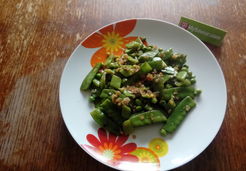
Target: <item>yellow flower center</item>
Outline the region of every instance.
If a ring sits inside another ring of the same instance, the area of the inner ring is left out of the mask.
[[[108,32],[108,33],[103,35],[104,39],[102,40],[103,46],[105,49],[106,47],[106,51],[111,52],[111,53],[115,51],[116,53],[120,47],[121,49],[121,47],[123,43],[123,39],[118,33],[112,32]]]

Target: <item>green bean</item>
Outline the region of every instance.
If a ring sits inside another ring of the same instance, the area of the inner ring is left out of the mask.
[[[134,128],[130,120],[127,120],[123,122],[123,130],[126,135],[127,135],[131,134],[134,130]]]
[[[163,113],[161,111],[157,110],[153,110],[151,111],[135,114],[132,116],[127,120],[123,122],[123,129],[125,133],[125,134],[129,134],[129,133],[133,132],[134,128],[137,127],[143,126],[145,125],[149,125],[155,123],[163,122],[167,120],[167,119]]]
[[[105,120],[106,116],[104,114],[100,109],[96,108],[90,113],[92,117],[96,122],[99,126],[103,127],[105,125],[106,121]]]
[[[164,136],[169,133],[173,133],[181,123],[184,119],[188,112],[189,111],[196,106],[196,104],[194,100],[190,97],[188,96],[182,100],[173,111],[169,117],[168,117],[167,121],[162,128],[161,127],[160,133]]]
[[[135,49],[136,50],[141,48],[141,43],[134,41],[132,42],[131,42],[127,44],[126,43],[126,48],[131,49]]]
[[[114,89],[104,89],[101,91],[100,98],[107,98],[111,96],[112,96],[113,93],[114,95],[115,91]]]
[[[142,110],[142,106],[136,106],[136,111],[141,111]]]
[[[91,112],[91,116],[99,126],[103,127],[108,131],[117,135],[124,132],[127,135],[131,133],[138,127],[155,123],[163,122],[164,126],[160,131],[163,136],[174,131],[182,121],[189,110],[195,106],[194,98],[202,92],[191,85],[196,83],[196,79],[186,63],[186,55],[177,53],[174,53],[172,49],[164,50],[155,46],[147,44],[143,38],[139,37],[126,45],[124,53],[119,57],[112,54],[108,55],[106,61],[102,64],[100,63],[96,64],[83,81],[80,88],[82,90],[91,90],[91,95],[88,100],[94,103],[96,109]],[[168,119],[165,117],[167,113]]]
[[[141,63],[140,69],[141,73],[145,73],[144,74],[151,72],[149,71],[152,71],[152,67],[146,62],[142,64]]]
[[[161,92],[164,88],[164,84],[172,77],[168,75],[163,75],[165,76],[158,77],[154,79],[154,84],[152,85],[154,90],[157,91]]]
[[[140,99],[136,99],[135,102],[136,104],[140,106],[141,104],[142,106],[142,103]]]
[[[110,86],[116,88],[117,89],[121,87],[121,78],[115,75],[113,75],[110,83]]]
[[[163,70],[161,71],[164,73],[172,75],[175,75],[177,72],[173,67],[169,66],[167,67]]]
[[[100,81],[96,79],[93,79],[93,85],[97,86],[95,87],[100,87]]]
[[[92,95],[89,97],[89,101],[92,102],[94,102],[96,98],[94,97],[96,96]]]
[[[114,105],[109,99],[105,99],[100,105],[102,111],[109,116],[116,122],[119,124],[121,124],[122,120],[121,115],[119,115],[117,110]]]
[[[153,50],[155,51],[151,51],[143,53],[140,57],[139,55],[139,60],[140,62],[144,62],[149,60],[154,57],[158,54],[158,50]]]
[[[94,67],[87,75],[83,81],[80,88],[82,90],[88,90],[90,86],[98,71],[101,67],[102,65],[101,63],[97,63]]]
[[[92,117],[99,126],[104,127],[111,132],[117,135],[119,134],[120,130],[117,124],[114,122],[103,113],[99,108],[96,108],[90,113]]]
[[[109,55],[106,60],[105,62],[105,66],[107,66],[112,63],[113,59],[114,59],[114,55]]]
[[[102,75],[102,73],[97,73],[96,76],[97,79],[100,79]]]
[[[153,109],[150,105],[146,104],[144,107],[145,109],[149,111],[153,110]]]
[[[125,105],[123,105],[122,108],[121,114],[123,118],[128,119],[130,117],[131,113],[131,108]]]
[[[147,125],[155,123],[162,122],[166,121],[167,119],[163,113],[161,111],[157,110],[151,110],[151,111],[140,113],[134,115],[129,118],[133,126],[136,127]]]
[[[108,68],[115,69],[113,68],[118,68],[120,65],[115,62],[110,63],[108,64]]]
[[[194,87],[188,86],[190,87],[176,87],[167,89],[163,89],[161,92],[161,94],[162,98],[166,100],[170,100],[172,96],[174,96],[179,99],[182,99],[188,96],[193,97],[191,98],[195,97],[196,94],[195,93],[196,89]]]
[[[123,93],[125,95],[128,97],[135,98],[135,95],[126,90],[124,90]]]
[[[158,102],[157,98],[152,98],[151,101],[152,103],[156,104]]]
[[[127,58],[129,62],[134,63],[132,64],[137,64],[139,62],[138,59],[136,59],[130,56],[127,57]]]
[[[153,69],[160,70],[164,69],[167,65],[166,64],[160,57],[154,57],[153,60],[148,62]]]
[[[100,84],[101,88],[104,88],[106,85],[106,73],[105,71],[102,75],[100,80]]]
[[[128,77],[132,75],[137,72],[137,71],[134,66],[130,65],[122,65],[119,69],[119,71],[123,76]]]
[[[184,81],[187,76],[187,72],[185,71],[181,71],[177,73],[176,78],[181,81]]]
[[[159,56],[165,61],[172,57],[173,53],[173,51],[170,47],[170,49],[168,49],[165,51],[160,52],[158,55]]]
[[[169,63],[173,66],[177,66],[181,67],[185,64],[186,60],[186,55],[182,54],[175,54],[170,58],[169,59]]]

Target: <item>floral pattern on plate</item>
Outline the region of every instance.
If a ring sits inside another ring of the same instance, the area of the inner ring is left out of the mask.
[[[92,134],[87,134],[86,138],[90,145],[85,144],[81,146],[86,149],[92,154],[102,161],[106,162],[110,165],[117,167],[119,164],[124,164],[124,162],[128,163],[141,163],[150,168],[156,170],[160,169],[160,162],[159,157],[162,157],[167,154],[168,150],[168,146],[166,142],[161,138],[155,138],[150,141],[148,147],[137,147],[137,144],[133,142],[127,143],[126,142],[130,136],[122,135],[117,136],[111,133],[109,133],[103,128],[98,128],[98,138]]]
[[[99,48],[92,56],[91,60],[90,62],[92,66],[99,62],[104,62],[107,57],[108,54],[113,54],[117,56],[119,56],[122,54],[126,44],[136,39],[138,37],[125,37],[131,32],[132,32],[136,24],[137,20],[133,19],[132,20],[128,20],[119,22],[115,24],[109,25],[103,28],[89,36],[81,45],[87,48]]]

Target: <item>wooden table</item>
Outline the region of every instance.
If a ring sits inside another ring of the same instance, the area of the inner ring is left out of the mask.
[[[185,16],[219,27],[228,31],[222,47],[209,47],[216,57],[223,70],[227,84],[228,96],[227,110],[223,124],[218,134],[209,147],[191,162],[176,170],[246,170],[246,97],[246,14],[246,1],[240,0],[160,0],[156,1],[150,0],[70,0],[63,1],[57,0],[0,0],[0,170],[109,170],[113,170],[101,164],[80,149],[70,135],[62,119],[59,106],[58,93],[59,82],[64,65],[75,48],[88,34],[106,24],[126,18],[143,17],[161,19],[177,24],[181,16]]]

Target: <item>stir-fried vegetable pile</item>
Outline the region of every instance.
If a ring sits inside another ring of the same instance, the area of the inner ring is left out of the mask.
[[[145,39],[139,38],[138,39],[126,45],[125,53],[119,57],[113,55],[109,55],[105,63],[97,63],[85,78],[81,86],[81,90],[91,90],[91,95],[89,100],[95,104],[95,108],[91,113],[92,118],[101,126],[113,133],[118,134],[123,133],[127,135],[131,133],[138,127],[155,123],[164,123],[160,131],[162,135],[173,133],[180,124],[186,115],[196,104],[194,100],[195,96],[199,95],[201,91],[194,88],[196,80],[186,63],[186,55],[177,53],[174,53],[172,49],[164,50],[147,44]]]

